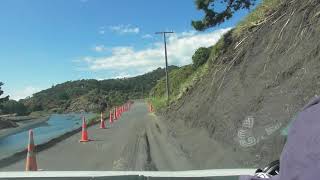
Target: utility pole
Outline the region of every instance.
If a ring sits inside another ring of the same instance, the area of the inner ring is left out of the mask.
[[[166,39],[166,34],[175,33],[171,31],[170,32],[168,31],[163,31],[161,32],[156,32],[156,34],[163,34],[164,41],[165,55],[165,65],[166,81],[166,88],[167,100],[167,104],[169,104],[170,97],[169,90],[170,87],[169,86],[168,68],[167,55]]]

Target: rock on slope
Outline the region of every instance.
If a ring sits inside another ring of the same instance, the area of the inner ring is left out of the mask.
[[[299,110],[306,103],[314,96],[320,94],[320,0],[289,0],[285,1],[260,24],[252,28],[247,32],[236,38],[226,35],[226,49],[211,66],[210,72],[200,81],[181,99],[167,109],[164,116],[174,128],[182,128],[180,124],[190,129],[206,129],[209,137],[233,151],[224,158],[232,158],[238,162],[240,167],[252,167],[261,166],[279,157],[285,140],[280,134],[280,130],[286,126]],[[234,167],[234,164],[225,164],[225,167]],[[216,147],[210,156],[215,156]],[[215,168],[211,165],[203,168]]]

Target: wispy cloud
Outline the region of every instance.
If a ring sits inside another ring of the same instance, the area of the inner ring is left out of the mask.
[[[102,52],[107,50],[107,48],[103,45],[97,45],[93,47],[93,50],[97,52]]]
[[[149,47],[141,50],[136,50],[132,47],[126,47],[124,46],[111,48],[111,55],[98,57],[87,57],[83,58],[83,63],[87,70],[91,71],[95,71],[108,70],[115,71],[119,74],[114,74],[114,77],[119,76],[124,73],[129,72],[128,77],[132,74],[141,74],[152,70],[164,66],[164,52],[163,45],[161,37],[159,37],[159,41],[156,42]],[[192,62],[191,58],[196,49],[200,47],[205,47],[210,46],[216,43],[220,38],[223,34],[230,30],[230,27],[225,29],[221,29],[213,32],[202,33],[190,32],[185,32],[173,34],[168,37],[168,60],[170,65],[180,65],[178,66],[189,64]]]
[[[135,26],[133,26],[129,24],[125,25],[121,24],[122,25],[109,26],[109,29],[114,32],[121,34],[127,34],[129,33],[134,34],[138,34],[140,32],[140,28]]]
[[[31,86],[27,86],[22,89],[15,90],[15,91],[9,94],[10,95],[10,99],[18,100],[23,99],[29,96],[31,96],[35,93],[40,91],[41,89],[42,91],[42,88]]]
[[[146,34],[141,37],[144,39],[149,39],[154,37],[150,34]]]
[[[105,30],[99,30],[99,32],[98,30],[99,34],[105,34]]]
[[[102,27],[99,27],[98,33],[102,35],[104,35],[106,32],[106,28],[104,26],[100,26]]]

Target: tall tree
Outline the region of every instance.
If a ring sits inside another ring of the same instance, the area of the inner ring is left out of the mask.
[[[3,103],[9,100],[9,96],[5,96],[7,97],[0,98],[0,112],[1,112],[3,107]],[[0,97],[3,93],[3,89],[2,91],[1,87],[3,84],[4,83],[0,82]]]
[[[256,0],[195,0],[196,9],[204,11],[205,14],[202,20],[192,21],[192,25],[195,29],[199,31],[203,31],[211,27],[213,27],[222,23],[226,20],[231,18],[235,12],[241,9],[248,9],[252,6],[253,6]],[[220,5],[221,7],[222,5],[222,10],[218,11],[216,9],[221,9]],[[220,6],[217,8],[215,8],[215,6]]]

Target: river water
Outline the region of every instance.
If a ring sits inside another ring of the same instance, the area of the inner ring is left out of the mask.
[[[33,127],[35,144],[41,144],[49,141],[54,138],[58,137],[66,133],[81,127],[82,119],[82,114],[54,114],[50,116],[48,121],[39,124],[35,127]],[[28,132],[29,128],[22,131],[0,139],[0,159],[7,157],[15,153],[23,150],[27,147],[28,139]],[[93,114],[85,114],[86,119],[93,117]]]

